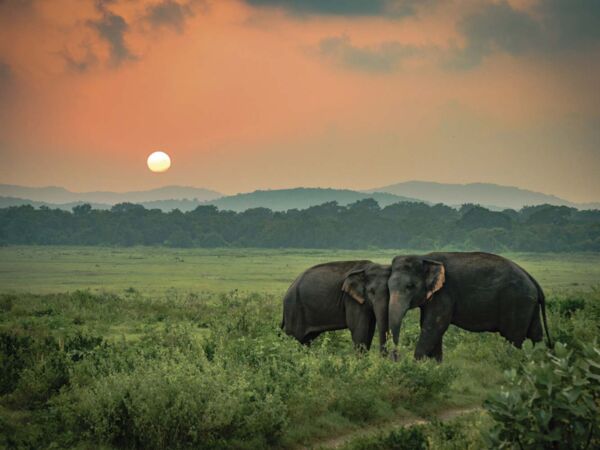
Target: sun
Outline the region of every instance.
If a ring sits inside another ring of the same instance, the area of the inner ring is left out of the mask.
[[[168,154],[164,152],[160,151],[156,151],[149,155],[147,162],[148,167],[152,172],[156,172],[158,173],[167,171],[171,165],[171,160]]]

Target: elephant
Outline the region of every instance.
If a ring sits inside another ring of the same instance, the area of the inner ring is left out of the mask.
[[[369,351],[373,339],[376,323],[379,329],[380,349],[384,353],[388,324],[388,317],[387,313],[389,297],[387,282],[390,274],[390,266],[377,264],[367,260],[331,262],[317,265],[308,269],[299,276],[288,289],[283,301],[283,318],[281,326],[285,333],[296,338],[300,342],[307,345],[323,332],[349,328],[355,345]]]
[[[517,264],[501,256],[480,252],[439,252],[422,255],[397,256],[393,259],[388,286],[390,294],[389,305],[389,326],[394,344],[394,356],[397,348],[401,325],[407,311],[413,308],[420,308],[420,334],[414,355],[418,359],[429,357],[442,361],[442,338],[450,324],[475,332],[498,332],[519,349],[527,337],[535,343],[543,340],[540,310],[546,335],[548,347],[553,347],[547,325],[544,293],[537,281]]]

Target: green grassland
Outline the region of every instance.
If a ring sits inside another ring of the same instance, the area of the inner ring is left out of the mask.
[[[395,254],[418,252],[406,250],[367,250],[361,251],[319,250],[209,249],[177,249],[138,247],[128,248],[80,247],[23,247],[0,247],[0,290],[5,291],[40,293],[51,293],[82,289],[98,292],[104,290],[119,292],[131,287],[143,293],[161,295],[173,290],[181,292],[228,292],[236,289],[240,291],[282,294],[299,273],[312,265],[332,260],[367,259],[382,263],[389,263]],[[539,280],[546,291],[589,287],[600,283],[600,253],[555,254],[518,253],[504,255],[520,264]]]
[[[402,330],[401,355],[399,363],[380,357],[375,349],[365,355],[356,354],[347,331],[323,334],[309,349],[278,332],[282,295],[293,279],[306,267],[328,260],[365,258],[387,263],[398,251],[342,251],[306,250],[118,248],[72,247],[0,247],[0,448],[292,448],[315,445],[322,439],[403,418],[426,417],[454,408],[477,406],[502,383],[504,370],[517,366],[524,354],[493,333],[469,333],[451,326],[444,339],[444,363],[414,362],[411,355],[418,335],[418,311],[411,311]],[[595,253],[574,254],[506,254],[533,274],[544,288],[548,298],[550,332],[555,339],[575,347],[581,342],[591,342],[598,334],[600,323],[600,255]],[[486,444],[480,432],[490,425],[486,414],[474,414],[451,425],[434,424],[423,432],[431,448],[481,448]],[[384,439],[417,439],[398,432]],[[355,448],[388,448],[380,443]]]

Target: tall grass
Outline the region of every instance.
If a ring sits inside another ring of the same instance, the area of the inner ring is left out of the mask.
[[[427,415],[452,406],[478,404],[501,384],[504,370],[519,366],[525,355],[494,333],[471,333],[451,327],[444,339],[445,363],[414,362],[411,355],[419,332],[417,312],[411,312],[403,328],[400,360],[396,362],[380,357],[376,349],[364,355],[354,352],[347,330],[323,335],[307,348],[280,332],[281,298],[265,294],[181,295],[174,293],[152,298],[130,289],[125,293],[77,291],[50,295],[0,294],[0,446],[31,448],[107,447],[112,448],[250,448],[289,447],[351,429],[356,429],[406,415]],[[550,331],[555,339],[573,347],[596,337],[600,320],[600,289],[551,296],[548,301]],[[461,439],[476,448],[478,439],[468,425],[456,429],[439,426],[426,432],[426,446],[447,438],[459,447]],[[485,422],[473,421],[472,426],[485,426]],[[384,438],[398,441],[400,434]]]

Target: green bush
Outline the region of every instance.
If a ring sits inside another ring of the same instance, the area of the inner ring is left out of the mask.
[[[59,392],[62,387],[69,384],[74,362],[82,360],[98,345],[102,342],[102,338],[91,336],[78,332],[63,339],[59,339],[49,336],[42,339],[34,339],[29,336],[22,336],[5,332],[0,334],[0,361],[2,385],[2,393],[7,394],[6,401],[10,404],[28,409],[43,406],[47,400]]]
[[[81,440],[122,447],[153,448],[258,448],[279,445],[284,434],[294,428],[308,427],[331,414],[346,418],[350,423],[365,423],[392,416],[395,408],[417,407],[442,394],[447,388],[454,374],[452,368],[429,361],[416,362],[406,353],[397,363],[373,353],[361,356],[356,354],[346,333],[330,333],[317,340],[311,348],[301,346],[293,339],[280,333],[276,324],[274,302],[257,295],[241,296],[234,291],[212,306],[208,331],[191,325],[166,323],[158,329],[150,328],[136,341],[99,342],[90,336],[69,340],[79,346],[76,360],[72,358],[69,386],[51,399],[52,423],[79,438],[61,443],[67,447]]]
[[[525,345],[524,349],[526,359],[517,370],[513,369],[506,372],[506,383],[501,390],[486,401],[485,405],[495,422],[488,435],[491,445],[495,448],[530,448],[575,449],[598,448],[600,441],[598,434],[600,419],[598,412],[600,404],[600,349],[597,344],[582,344],[580,350],[571,349],[558,342],[553,352],[540,346]]]
[[[59,392],[61,388],[69,383],[69,376],[70,362],[64,352],[55,351],[42,358],[37,359],[32,366],[27,368],[22,372],[15,389],[7,399],[10,404],[17,405],[28,409],[43,406],[47,400]]]
[[[423,426],[413,426],[406,428],[399,428],[387,433],[381,433],[374,436],[362,437],[354,440],[342,448],[345,450],[426,450],[428,447],[428,442],[425,435]]]
[[[486,443],[482,431],[488,429],[490,420],[488,415],[481,412],[476,412],[459,416],[449,421],[444,421],[434,420],[425,427],[428,440],[429,448],[433,449],[454,450],[479,450],[486,447]]]
[[[414,361],[412,352],[419,329],[417,311],[408,317],[398,362],[380,356],[376,348],[361,355],[354,351],[348,330],[322,334],[309,348],[280,332],[281,299],[277,296],[231,292],[227,294],[188,296],[174,290],[159,298],[80,291],[68,294],[22,295],[2,317],[0,339],[3,376],[9,389],[0,399],[0,427],[7,429],[14,446],[41,448],[53,446],[60,448],[244,448],[289,447],[391,419],[401,414],[433,414],[449,405],[473,404],[501,383],[502,368],[525,366],[535,359],[531,349],[517,350],[495,333],[471,333],[451,326],[444,339],[445,361],[441,365],[433,361]],[[549,315],[551,333],[567,340],[575,362],[581,359],[583,344],[597,334],[599,290],[570,296],[585,298],[583,308],[564,315],[554,308]],[[435,423],[421,429],[430,448],[481,449],[484,441],[478,430],[483,430],[487,440],[489,423],[478,418],[462,423]],[[399,448],[416,437],[401,431],[362,444],[382,448]],[[85,318],[85,326],[73,325],[73,317]],[[550,298],[552,302],[566,298],[561,295]],[[576,383],[565,379],[564,387]],[[541,345],[534,350],[546,353]]]
[[[570,348],[579,349],[582,343],[592,342],[598,335],[600,320],[600,288],[594,288],[586,292],[574,292],[567,295],[561,295],[551,298],[550,304],[552,313],[549,318],[549,326],[552,337],[557,341],[567,344]]]
[[[14,304],[17,299],[17,296],[13,294],[1,294],[0,297],[0,312],[8,312],[12,309]]]
[[[32,345],[32,339],[28,336],[20,336],[13,333],[5,332],[0,332],[0,395],[4,395],[13,391],[17,385],[22,372],[30,362],[31,357],[30,353]]]
[[[205,367],[201,370],[194,364],[163,362],[151,367],[142,367],[127,373],[117,373],[98,379],[89,386],[77,387],[54,401],[53,405],[62,424],[68,429],[99,443],[109,443],[117,446],[155,449],[178,448],[215,448],[230,442],[253,441],[254,446],[265,446],[269,442],[275,442],[285,426],[286,415],[285,406],[277,393],[269,392],[269,388],[255,379],[251,380],[237,372],[225,372],[219,367]]]
[[[555,311],[561,315],[566,317],[570,317],[577,311],[584,309],[586,304],[586,301],[583,295],[579,295],[571,294],[572,295],[557,298],[552,301],[548,303],[548,309],[553,312]]]

